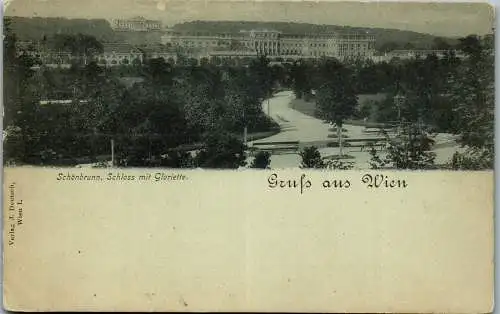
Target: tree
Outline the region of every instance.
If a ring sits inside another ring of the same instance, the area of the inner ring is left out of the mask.
[[[448,50],[452,47],[451,46],[445,39],[440,37],[436,37],[433,41],[433,47],[431,48],[438,50]]]
[[[290,71],[291,72],[291,76],[293,80],[292,88],[296,97],[296,98],[300,99],[307,95],[311,93],[312,86],[311,75],[313,71],[312,65],[301,60],[299,60],[294,62]]]
[[[18,55],[16,48],[17,39],[16,34],[12,32],[10,18],[6,18],[4,25],[4,63],[3,72],[4,92],[3,97],[4,115],[4,152],[5,162],[26,162],[29,156],[37,154],[38,144],[40,136],[39,127],[43,121],[39,120],[38,113],[38,107],[40,99],[40,94],[35,77],[35,72],[32,68],[35,63],[33,58],[26,54],[22,54]]]
[[[53,39],[54,44],[56,49],[60,51],[66,51],[70,53],[74,56],[80,58],[88,58],[91,60],[94,55],[98,54],[103,52],[103,45],[93,36],[82,34],[80,33],[75,35],[71,34],[56,34]]]
[[[175,90],[176,96],[182,104],[182,110],[189,127],[201,134],[209,131],[218,126],[224,117],[225,108],[224,99],[224,85],[220,69],[209,66],[186,72],[183,72],[175,85]]]
[[[288,76],[287,69],[281,64],[276,64],[271,67],[271,72],[272,82],[273,82],[279,87],[286,86],[288,83]]]
[[[24,73],[19,72],[19,68],[23,65],[19,64],[19,60],[17,56],[16,47],[17,39],[15,33],[12,32],[11,25],[11,19],[5,16],[4,23],[4,32],[5,36],[4,40],[3,55],[3,79],[4,83],[3,98],[4,114],[5,114],[3,123],[7,126],[14,124],[15,118],[15,113],[19,110],[17,102],[17,98],[19,97],[23,78],[20,76]],[[30,74],[28,70],[24,74]]]
[[[468,55],[473,59],[476,61],[481,58],[484,51],[484,50],[482,46],[481,39],[479,36],[475,35],[470,35],[459,39],[459,43],[457,47],[458,49],[462,51]]]
[[[242,142],[238,138],[231,134],[222,130],[217,132],[213,132],[207,135],[204,140],[204,146],[197,156],[197,163],[199,167],[206,168],[235,169],[245,165],[245,147]]]
[[[430,151],[434,141],[428,137],[425,133],[420,133],[419,128],[413,124],[409,126],[406,134],[396,139],[390,139],[387,135],[387,153],[384,157],[380,157],[378,153],[374,147],[371,148],[370,153],[371,157],[370,164],[373,169],[389,168],[398,169],[409,169],[413,170],[434,169],[434,161],[436,154]]]
[[[202,57],[200,60],[200,66],[205,66],[209,65],[209,59],[206,57]]]
[[[268,169],[270,164],[270,153],[265,151],[259,151],[256,155],[250,167],[253,168],[264,169]]]
[[[342,129],[344,120],[348,118],[354,114],[358,103],[357,97],[354,90],[352,79],[352,74],[350,70],[337,61],[332,61],[328,60],[321,66],[320,75],[322,81],[321,85],[316,92],[316,101],[320,114],[325,121],[336,126],[339,143],[340,155],[343,154],[342,150],[343,146],[342,139]]]
[[[147,61],[146,69],[146,73],[148,80],[152,83],[156,85],[168,85],[172,84],[172,66],[168,63],[162,58],[154,58]]]
[[[253,59],[248,68],[248,72],[250,77],[249,82],[249,86],[254,94],[260,99],[262,100],[271,95],[273,84],[273,80],[271,68],[269,66],[269,60],[266,56],[261,56],[257,59]]]
[[[243,69],[232,69],[227,72],[228,78],[225,82],[225,94],[224,99],[226,107],[224,118],[224,124],[229,126],[234,130],[240,132],[246,127],[248,130],[252,131],[256,130],[264,119],[264,114],[261,108],[261,103],[262,99],[254,92],[253,81],[253,77],[252,73],[248,73]]]
[[[324,163],[321,157],[321,155],[317,148],[313,146],[309,147],[307,147],[303,149],[300,153],[300,155],[302,160],[301,164],[301,168],[322,168],[324,167]]]
[[[469,36],[460,40],[460,47],[469,57],[459,66],[457,71],[449,79],[450,91],[449,96],[451,102],[455,105],[454,109],[457,119],[457,132],[460,136],[460,143],[467,148],[465,153],[455,155],[452,161],[453,167],[457,169],[464,169],[493,168],[494,160],[494,111],[495,107],[494,88],[494,64],[493,43],[490,37],[481,38],[476,36]]]
[[[377,108],[377,104],[378,102],[374,100],[370,100],[365,102],[356,110],[355,114],[357,118],[371,120],[376,108]]]

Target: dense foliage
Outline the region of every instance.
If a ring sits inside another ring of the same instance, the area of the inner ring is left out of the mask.
[[[104,158],[109,160],[112,142],[115,155],[115,164],[122,166],[162,166],[183,167],[236,168],[244,164],[245,156],[242,140],[244,128],[249,132],[261,132],[277,127],[261,110],[261,102],[272,93],[274,78],[272,69],[265,58],[253,60],[248,67],[218,67],[208,64],[200,66],[173,65],[162,59],[150,59],[134,72],[141,79],[127,87],[122,81],[122,73],[98,66],[95,62],[84,65],[75,64],[69,69],[33,68],[34,60],[25,55],[17,55],[14,48],[16,37],[7,26],[7,39],[5,43],[5,73],[6,91],[4,101],[6,110],[5,127],[5,162],[18,163],[63,165],[97,161]],[[99,43],[91,36],[63,35],[60,44],[75,55],[88,53],[86,49],[99,49]],[[47,102],[55,100],[67,100],[64,104]],[[188,151],[196,152],[194,158]],[[84,52],[74,47],[83,47]]]

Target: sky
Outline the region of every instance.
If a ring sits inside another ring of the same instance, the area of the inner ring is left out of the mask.
[[[318,1],[309,1],[293,0],[287,1],[243,0],[11,0],[4,4],[5,15],[16,16],[58,17],[75,18],[103,18],[107,19],[140,16],[152,19],[158,19],[170,26],[180,22],[196,20],[231,20],[301,22],[305,23],[388,28],[408,30],[442,36],[463,36],[471,34],[483,35],[491,32],[494,22],[494,7],[484,2],[414,2],[404,1],[392,2]]]

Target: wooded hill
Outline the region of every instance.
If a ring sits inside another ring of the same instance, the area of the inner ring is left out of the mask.
[[[110,26],[109,22],[104,19],[77,19],[55,18],[44,18],[36,17],[32,18],[22,17],[8,17],[11,21],[10,27],[19,40],[41,40],[45,36],[50,37],[56,34],[76,34],[80,33],[93,36],[100,41],[107,42],[118,41],[117,35]]]
[[[302,34],[324,32],[363,32],[368,31],[375,35],[376,41],[376,49],[380,51],[388,51],[396,49],[445,49],[449,46],[457,43],[457,39],[438,37],[427,34],[392,29],[372,28],[363,28],[346,26],[309,24],[305,23],[281,22],[226,21],[192,21],[174,25],[173,29],[181,31],[203,31],[229,33],[236,33],[241,30],[260,29],[274,29],[286,33],[295,33]],[[11,28],[20,40],[38,40],[58,34],[76,34],[80,33],[90,35],[102,42],[127,42],[136,44],[158,42],[160,33],[154,32],[147,36],[137,36],[137,33],[129,32],[115,32],[111,27],[108,21],[104,19],[78,19],[56,18],[43,18],[9,17],[11,21]]]

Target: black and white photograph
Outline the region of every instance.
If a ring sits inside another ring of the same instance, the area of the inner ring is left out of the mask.
[[[316,0],[4,0],[3,31],[3,307],[12,312],[135,312],[326,313],[493,313],[494,306],[494,230],[495,8],[486,2],[334,1]]]
[[[30,0],[7,3],[3,20],[3,90],[4,118],[3,122],[4,166],[119,168],[268,169],[303,168],[342,170],[354,169],[465,170],[494,169],[494,9],[485,3],[255,2],[248,1],[116,0]]]

